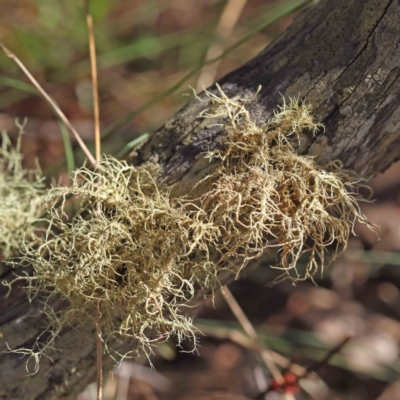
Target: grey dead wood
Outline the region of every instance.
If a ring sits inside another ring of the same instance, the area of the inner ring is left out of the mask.
[[[314,155],[321,165],[338,158],[349,168],[368,178],[384,170],[400,157],[400,0],[322,0],[297,18],[287,31],[259,55],[218,82],[228,96],[251,97],[259,85],[263,87],[251,107],[252,115],[260,120],[267,119],[275,107],[290,96],[305,99],[314,106],[315,118],[326,125],[326,132],[320,131],[315,137],[310,133],[304,133],[298,150],[303,154]],[[25,360],[16,355],[4,354],[0,356],[0,399],[36,400],[41,399],[73,399],[90,382],[95,381],[95,328],[89,324],[78,329],[70,327],[61,332],[57,345],[61,351],[51,354],[53,360],[43,359],[38,373],[33,376],[26,376]],[[219,128],[208,126],[199,115],[206,105],[193,100],[160,129],[131,159],[136,165],[154,159],[160,163],[164,179],[174,186],[174,193],[185,193],[215,166],[204,159],[203,153],[218,146],[222,133]],[[5,340],[13,348],[31,345],[46,324],[39,312],[40,301],[28,304],[25,293],[16,287],[8,299],[4,299],[5,288],[0,288],[0,350],[5,350]],[[3,266],[2,279],[11,279],[11,272]],[[121,348],[127,348],[128,343],[120,343]]]

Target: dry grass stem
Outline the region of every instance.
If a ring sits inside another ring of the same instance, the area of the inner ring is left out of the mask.
[[[101,315],[100,304],[98,304],[98,314],[96,324],[96,368],[97,396],[97,400],[102,400],[103,396],[103,369],[102,365],[103,349],[102,337],[101,328]]]
[[[94,136],[95,142],[95,153],[97,166],[101,160],[101,147],[100,124],[99,102],[98,89],[97,58],[96,57],[95,40],[93,26],[93,20],[89,10],[89,0],[86,0],[85,4],[86,8],[86,19],[88,31],[90,58],[93,93],[94,124],[95,130]],[[101,311],[102,305],[99,300],[96,324],[96,360],[97,390],[97,400],[102,400],[103,396],[102,392],[103,388],[103,369],[102,365],[103,349],[101,326],[102,326],[102,316]],[[99,202],[97,205],[97,210],[100,215],[101,212],[101,206]]]
[[[216,31],[216,39],[209,48],[205,60],[206,62],[216,58],[218,59],[214,63],[205,65],[202,69],[196,85],[196,91],[199,92],[214,83],[221,60],[219,57],[222,55],[227,42],[233,31],[248,0],[228,0],[220,17]]]
[[[87,12],[86,18],[88,31],[89,45],[91,67],[91,71],[93,92],[93,104],[94,116],[95,138],[95,152],[96,160],[98,163],[101,159],[101,147],[100,124],[99,99],[98,90],[98,77],[97,68],[96,51],[94,34],[93,27],[93,20],[91,15]]]
[[[24,73],[43,96],[52,107],[59,116],[64,123],[70,130],[74,136],[81,148],[84,153],[90,162],[94,165],[96,164],[96,161],[85,144],[81,138],[79,134],[72,125],[68,119],[55,102],[47,93],[41,86],[28,70],[25,66],[15,54],[10,51],[7,47],[0,43],[0,46],[6,55],[14,61],[21,69]]]
[[[224,286],[223,291],[226,295],[224,297],[231,310],[237,319],[248,336],[252,339],[257,343],[261,342],[260,341],[257,333],[253,326],[245,314],[227,286]],[[275,381],[279,383],[283,383],[284,379],[280,371],[277,367],[270,352],[267,348],[263,346],[260,350],[260,354],[266,366],[270,372]]]

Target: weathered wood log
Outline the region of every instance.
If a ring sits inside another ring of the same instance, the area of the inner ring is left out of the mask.
[[[230,96],[252,96],[260,84],[262,88],[255,101],[251,103],[251,114],[261,120],[267,119],[284,98],[298,96],[314,106],[315,119],[325,124],[326,130],[315,135],[304,133],[298,151],[304,154],[315,155],[321,165],[338,158],[349,168],[368,178],[385,169],[400,156],[400,8],[400,0],[321,0],[318,4],[296,19],[287,31],[258,56],[220,80],[221,88]],[[25,361],[16,355],[4,354],[0,356],[0,399],[45,399],[74,398],[95,376],[95,330],[92,325],[77,329],[67,328],[60,335],[57,346],[62,351],[52,354],[53,359],[43,359],[38,373],[33,376],[26,376]],[[175,193],[185,193],[213,166],[200,154],[217,146],[222,132],[219,128],[206,126],[199,114],[205,105],[194,99],[160,129],[135,155],[133,162],[137,165],[154,158],[160,163],[165,181],[174,185]],[[31,345],[46,324],[39,313],[40,305],[39,301],[28,304],[25,293],[16,287],[8,299],[4,299],[5,288],[1,288],[0,350],[7,350],[5,342],[12,348]],[[1,279],[10,279],[12,273],[4,268]]]

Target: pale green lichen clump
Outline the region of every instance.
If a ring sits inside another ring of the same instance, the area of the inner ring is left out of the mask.
[[[135,168],[112,158],[105,158],[97,172],[82,168],[76,173],[71,187],[54,188],[49,191],[47,198],[50,208],[51,223],[40,245],[26,248],[24,263],[33,266],[34,274],[29,280],[28,292],[33,296],[47,288],[51,288],[50,296],[59,295],[69,301],[68,311],[63,311],[63,323],[67,315],[68,323],[89,318],[95,322],[98,308],[101,314],[102,327],[102,339],[106,341],[115,336],[124,336],[134,338],[146,352],[152,343],[167,339],[175,334],[180,340],[187,337],[195,339],[192,320],[181,313],[181,305],[186,303],[193,297],[195,284],[205,285],[210,276],[216,277],[215,265],[191,248],[191,219],[178,207],[171,204],[167,190],[154,182],[154,168]],[[78,197],[81,203],[78,214],[70,220],[64,212],[66,198],[69,194]],[[49,315],[53,328],[60,324],[60,320],[50,311]],[[61,208],[57,203],[62,199]],[[153,339],[148,335],[151,330]]]
[[[20,151],[21,138],[23,126],[19,126],[21,130],[16,147],[12,146],[9,138],[6,132],[1,132],[2,142],[0,150],[0,253],[4,258],[8,258],[12,255],[16,253],[24,241],[29,242],[32,238],[35,228],[33,223],[36,222],[44,211],[44,198],[45,188],[42,175],[39,169],[29,170],[23,168],[22,163],[23,156]]]
[[[293,99],[279,107],[264,125],[252,119],[245,105],[251,100],[230,100],[218,86],[220,96],[207,92],[208,100],[213,103],[212,112],[206,110],[202,115],[210,120],[223,119],[219,124],[226,132],[223,149],[208,154],[209,158],[219,158],[222,164],[209,178],[212,182],[212,188],[198,199],[201,210],[202,220],[214,226],[223,227],[223,234],[213,239],[213,244],[223,256],[223,263],[233,258],[241,258],[240,267],[245,266],[249,260],[260,257],[266,249],[272,249],[278,253],[280,262],[272,267],[284,270],[283,279],[303,280],[313,277],[318,270],[323,270],[328,247],[334,247],[330,254],[331,261],[343,251],[356,221],[368,223],[366,218],[361,212],[357,203],[360,178],[353,173],[344,170],[340,161],[335,161],[323,167],[319,166],[312,157],[300,155],[294,150],[293,143],[299,142],[302,131],[315,133],[324,126],[313,121],[311,106]],[[303,273],[297,268],[300,257],[304,262]]]
[[[357,204],[357,178],[343,169],[338,161],[321,168],[313,158],[298,155],[292,145],[304,130],[316,132],[321,126],[313,122],[310,106],[293,100],[280,106],[270,120],[262,124],[252,119],[245,106],[250,100],[230,99],[220,90],[220,96],[206,92],[210,107],[200,117],[221,125],[225,132],[221,149],[204,156],[220,160],[219,167],[202,181],[209,188],[199,197],[193,198],[188,194],[181,198],[171,198],[169,189],[159,181],[156,167],[152,165],[137,168],[107,157],[96,172],[84,167],[78,170],[71,187],[53,188],[46,197],[50,208],[50,225],[39,246],[26,246],[24,262],[33,266],[34,275],[28,279],[30,296],[47,289],[49,296],[59,295],[69,301],[69,307],[60,317],[55,314],[47,302],[47,310],[54,332],[47,346],[51,347],[57,333],[64,323],[92,319],[94,323],[100,310],[103,341],[119,335],[135,338],[140,346],[147,352],[151,345],[175,335],[180,339],[191,337],[195,342],[195,330],[184,308],[192,298],[196,286],[211,288],[216,284],[219,273],[228,269],[236,274],[252,259],[258,258],[269,248],[278,253],[281,262],[273,267],[283,269],[283,277],[298,280],[312,278],[318,270],[324,267],[327,248],[333,246],[333,259],[345,246],[356,220],[367,223]],[[66,198],[71,195],[80,199],[80,209],[74,217],[68,218],[65,212]],[[305,272],[299,272],[297,267],[300,257],[305,257]]]

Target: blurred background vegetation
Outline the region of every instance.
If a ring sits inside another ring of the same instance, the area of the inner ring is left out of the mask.
[[[98,62],[101,117],[103,128],[128,117],[128,124],[103,142],[103,152],[115,153],[138,134],[151,131],[158,127],[179,109],[188,99],[181,94],[190,92],[189,86],[197,87],[199,72],[187,80],[172,94],[161,99],[158,103],[131,119],[128,115],[156,97],[160,97],[195,68],[201,66],[211,45],[217,40],[216,28],[226,3],[220,0],[188,1],[160,0],[134,1],[92,0],[91,11],[94,20]],[[0,6],[3,17],[0,29],[0,40],[18,56],[79,129],[82,135],[91,139],[92,96],[87,32],[83,1],[64,1],[54,2],[46,0],[13,2],[6,0]],[[266,29],[252,33],[280,16],[287,14],[297,4],[305,2],[297,0],[265,1],[254,0],[247,2],[243,1],[244,8],[232,33],[223,44],[226,49],[250,33],[249,39],[225,57],[219,66],[217,76],[221,76],[253,57],[290,23],[294,15],[288,15]],[[31,122],[54,120],[53,112],[45,101],[36,96],[36,91],[9,58],[0,57],[0,110],[11,117],[28,117]],[[43,162],[43,168],[51,164],[57,157],[37,155]],[[5,121],[2,125],[10,125],[10,121]]]
[[[265,286],[274,278],[267,264],[246,273],[243,279],[230,286],[242,309],[258,330],[262,344],[301,366],[309,366],[349,335],[353,338],[335,357],[301,382],[301,391],[297,393],[269,393],[268,399],[308,399],[391,400],[400,399],[400,321],[400,165],[396,164],[371,182],[377,201],[362,206],[371,221],[381,226],[381,241],[360,226],[347,251],[315,284],[307,282],[294,286],[287,282],[271,288]],[[299,0],[250,0],[244,1],[206,0],[96,0],[91,2],[91,12],[94,19],[99,71],[100,104],[102,131],[107,134],[102,143],[103,152],[116,155],[132,140],[159,127],[188,100],[182,94],[190,92],[189,87],[202,87],[201,66],[209,53],[215,54],[243,42],[225,55],[212,73],[218,78],[249,60],[263,49],[291,23],[296,14],[292,12],[300,3],[310,3]],[[157,372],[150,370],[145,360],[124,363],[106,383],[105,399],[172,399],[235,399],[234,395],[252,396],[265,389],[271,376],[259,357],[259,350],[242,339],[242,329],[219,292],[214,302],[207,300],[198,311],[198,326],[207,335],[200,337],[199,355],[177,352],[172,342],[159,347],[153,359]],[[93,134],[92,97],[87,33],[83,1],[72,0],[3,0],[0,5],[0,40],[16,54],[55,100],[91,147]],[[14,118],[29,118],[23,144],[26,166],[33,166],[38,159],[45,173],[67,184],[69,179],[66,167],[56,169],[70,151],[64,130],[51,109],[11,60],[0,54],[0,128],[15,133]],[[221,19],[232,16],[230,35],[220,35]],[[85,400],[95,398],[91,385],[79,398]],[[72,139],[76,165],[84,160]],[[187,80],[181,82],[193,69],[197,70]],[[154,104],[138,113],[137,111],[150,102]]]

